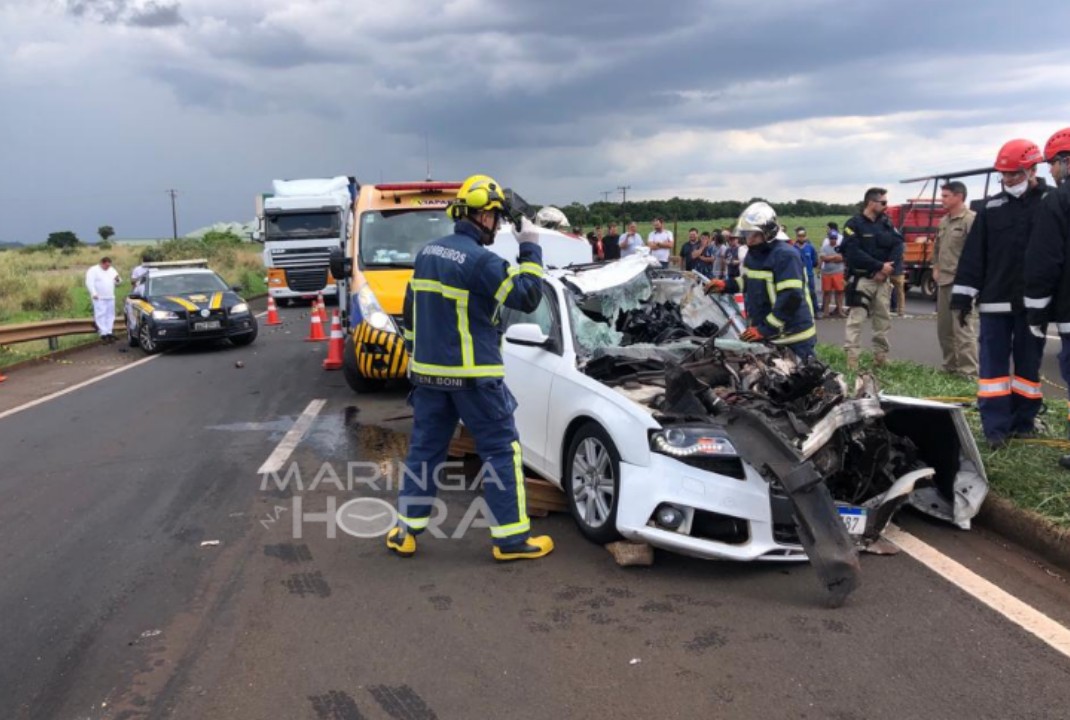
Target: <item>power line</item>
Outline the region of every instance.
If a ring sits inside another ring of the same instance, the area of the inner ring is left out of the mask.
[[[619,186],[616,188],[621,194],[621,209],[622,221],[627,221],[626,206],[626,195],[628,190],[631,189],[631,186]]]
[[[603,197],[603,202],[608,202],[609,195],[613,193],[613,189],[608,191],[601,191],[600,193]]]
[[[165,191],[169,194],[171,201],[173,233],[173,238],[177,241],[177,219],[176,202],[177,190],[173,189]]]

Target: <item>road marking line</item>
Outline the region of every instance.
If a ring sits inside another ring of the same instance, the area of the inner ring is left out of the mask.
[[[260,475],[279,472],[310,428],[313,422],[326,403],[326,399],[314,399],[308,405],[273,451],[256,472]]]
[[[114,369],[103,374],[66,388],[0,413],[0,419],[2,419],[65,395],[108,378],[119,373],[124,372],[161,357],[161,355],[152,355]]]
[[[1070,657],[1070,630],[937,550],[923,541],[894,525],[890,525],[883,535],[926,567],[1038,638],[1065,656]]]

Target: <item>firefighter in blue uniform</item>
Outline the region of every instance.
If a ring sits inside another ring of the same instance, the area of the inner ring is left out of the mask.
[[[706,286],[706,292],[743,292],[750,325],[740,336],[742,340],[753,342],[767,340],[790,349],[804,362],[815,356],[816,328],[801,255],[780,230],[775,211],[766,202],[755,202],[746,208],[737,222],[735,234],[745,240],[748,248],[741,277],[727,280],[713,279]]]
[[[1030,328],[1037,337],[1044,337],[1050,324],[1055,327],[1061,339],[1059,366],[1064,383],[1070,383],[1070,126],[1054,133],[1045,145],[1044,154],[1057,188],[1048,193],[1036,215],[1025,259],[1025,294],[1024,303]],[[1063,455],[1058,462],[1062,468],[1070,470],[1070,455]],[[1070,408],[1068,408],[1068,423],[1070,423]]]
[[[404,303],[404,335],[410,351],[410,379],[414,387],[410,399],[414,414],[413,430],[398,499],[398,525],[387,534],[387,548],[404,557],[412,556],[416,550],[416,535],[428,526],[436,490],[435,470],[446,460],[448,446],[460,418],[474,437],[478,455],[495,471],[484,479],[485,498],[494,517],[491,532],[494,558],[501,561],[543,557],[554,549],[549,536],[530,537],[519,439],[513,416],[517,403],[505,383],[498,317],[503,306],[532,313],[541,301],[542,256],[537,229],[525,218],[516,232],[519,248],[519,266],[514,267],[484,247],[492,243],[507,209],[502,187],[490,177],[475,174],[463,183],[448,213],[456,221],[453,234],[428,244],[418,253]]]
[[[980,315],[978,403],[984,435],[991,449],[1003,448],[1009,439],[1034,437],[1034,422],[1042,403],[1040,368],[1045,340],[1029,331],[1024,295],[1024,260],[1034,218],[1048,188],[1036,174],[1036,166],[1043,158],[1037,145],[1023,138],[1006,142],[999,152],[994,167],[1002,176],[1003,191],[983,201],[966,241],[952,288],[951,309],[958,314],[960,324],[965,324],[975,302]]]

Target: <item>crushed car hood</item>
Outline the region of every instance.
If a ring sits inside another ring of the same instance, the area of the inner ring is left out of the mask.
[[[852,540],[860,548],[876,541],[897,510],[906,503],[927,514],[967,529],[989,489],[983,465],[961,408],[947,404],[881,394],[874,377],[863,375],[849,388],[844,377],[816,360],[801,363],[788,348],[739,342],[737,331],[743,324],[730,299],[705,296],[702,278],[691,273],[650,267],[646,263],[624,261],[589,271],[574,271],[560,278],[574,296],[573,318],[582,371],[649,411],[662,427],[707,428],[709,436],[727,438],[734,452],[766,478],[774,488],[792,495],[801,541],[833,596],[845,596],[857,581],[857,562],[844,546],[838,519],[828,511],[835,506],[855,508],[867,520]]]

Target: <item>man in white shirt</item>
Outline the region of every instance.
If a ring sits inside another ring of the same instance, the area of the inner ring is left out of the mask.
[[[637,231],[637,226],[635,222],[628,223],[628,232],[619,238],[620,254],[621,258],[627,257],[636,253],[640,247],[644,244],[641,236]]]
[[[655,218],[654,223],[654,230],[649,234],[647,244],[651,251],[651,255],[661,263],[663,267],[668,267],[669,261],[674,245],[674,240],[672,232],[665,229],[663,221],[659,218]]]
[[[86,273],[86,286],[91,298],[94,312],[94,320],[101,338],[106,343],[111,343],[115,341],[113,330],[115,317],[115,288],[121,281],[119,274],[111,265],[110,257],[103,257],[98,265],[91,266]]]

